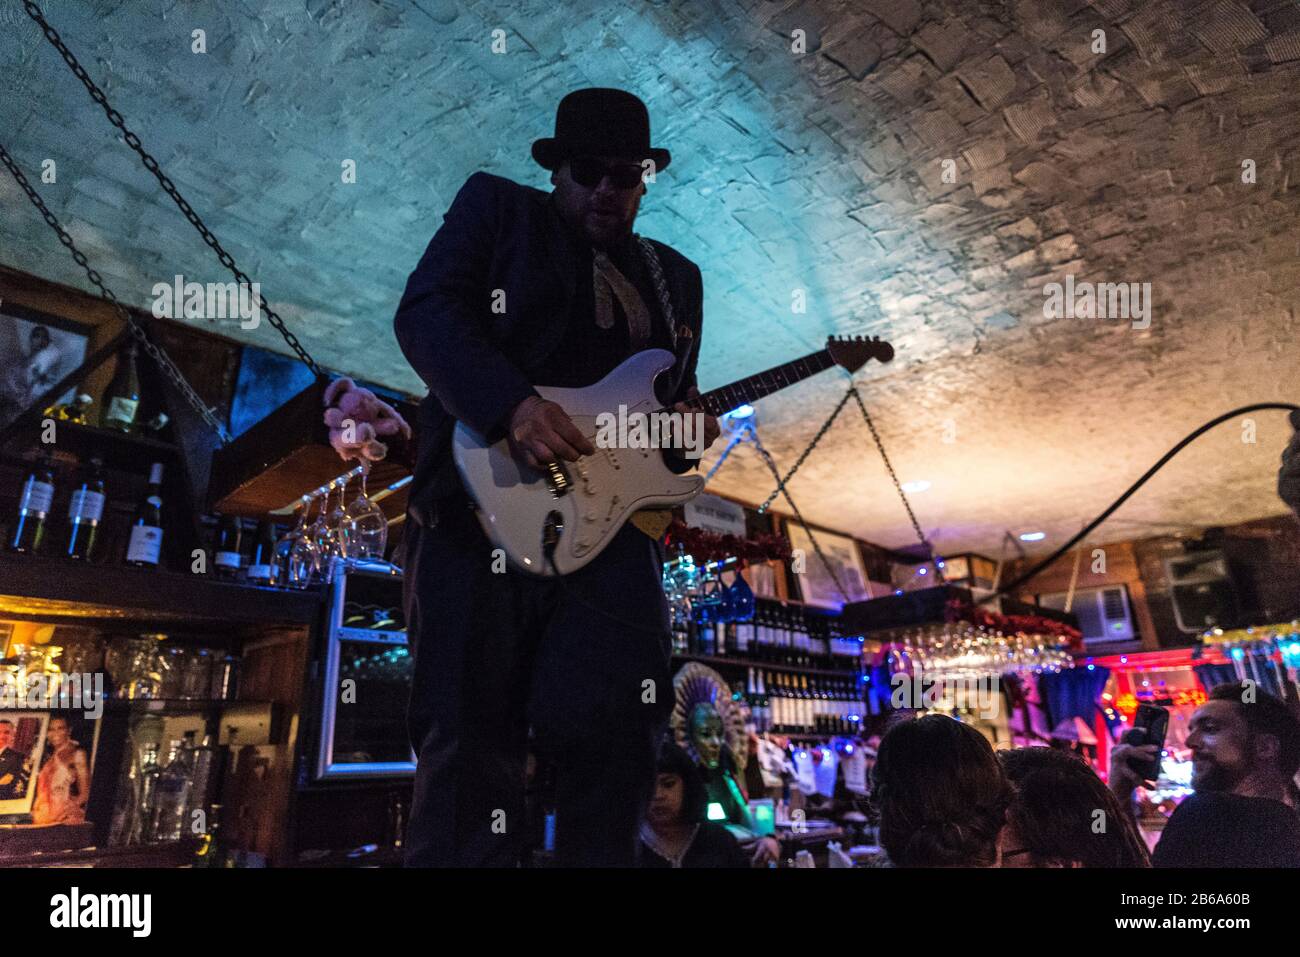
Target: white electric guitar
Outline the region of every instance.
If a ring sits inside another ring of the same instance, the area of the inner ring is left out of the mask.
[[[655,397],[654,379],[675,363],[669,351],[654,349],[634,354],[596,384],[581,389],[537,387],[539,395],[560,405],[597,450],[575,462],[550,463],[544,472],[536,471],[514,459],[506,439],[490,444],[462,423],[456,426],[452,454],[469,493],[477,505],[485,533],[516,567],[539,576],[566,575],[593,561],[634,511],[647,507],[677,505],[697,496],[706,481],[701,475],[675,473],[664,459],[664,449],[649,441],[628,443],[639,447],[602,447],[598,417],[619,415],[624,406],[627,421],[666,410]],[[837,365],[853,373],[872,358],[884,363],[893,359],[893,346],[877,338],[829,338],[825,349],[690,399],[691,408],[718,416]]]

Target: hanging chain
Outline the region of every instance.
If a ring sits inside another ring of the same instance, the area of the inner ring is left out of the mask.
[[[749,430],[750,436],[757,452],[779,483],[778,491],[783,495],[793,514],[812,544],[816,554],[830,576],[836,588],[846,603],[853,601],[843,586],[836,571],[827,558],[815,536],[781,480],[779,472],[772,457],[762,444],[757,434],[757,430],[751,426]]]
[[[192,387],[164,349],[151,341],[143,327],[104,283],[99,273],[89,265],[87,258],[77,247],[74,241],[52,213],[5,148],[0,144],[0,159],[35,207],[84,271],[88,279],[98,290],[100,296],[114,308],[125,322],[131,333],[161,370],[173,383],[192,407],[216,433],[223,444],[230,440],[222,423]]]
[[[941,560],[935,553],[932,545],[924,534],[887,454],[873,421],[862,399],[855,386],[850,386],[849,392],[856,400],[888,472],[902,502],[926,557],[934,560],[935,573],[938,583],[942,584],[946,581],[941,564]]]
[[[48,41],[54,46],[68,66],[85,87],[91,97],[104,111],[110,123],[122,133],[126,143],[137,153],[146,169],[153,174],[162,188],[221,261],[239,281],[251,289],[253,285],[251,279],[236,265],[234,260],[162,170],[154,157],[143,148],[140,137],[125,126],[123,116],[109,104],[105,95],[90,77],[56,31],[44,17],[38,5],[30,0],[24,0],[25,11],[40,27]],[[261,310],[297,357],[319,378],[324,375],[321,369],[258,290],[258,298]]]
[[[756,509],[760,515],[767,510],[779,494],[786,494],[787,500],[786,485],[827,432],[847,402],[850,394],[846,393],[829,417],[821,427],[806,448],[783,478],[777,475],[777,486],[764,502]],[[851,385],[850,392],[854,391]]]

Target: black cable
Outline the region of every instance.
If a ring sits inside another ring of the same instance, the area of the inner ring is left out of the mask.
[[[979,600],[980,604],[1012,592],[1063,556],[1112,514],[1179,452],[1198,437],[1214,427],[1240,415],[1260,410],[1287,410],[1300,413],[1300,406],[1287,403],[1259,403],[1238,408],[1214,418],[1193,431],[1173,447],[1117,499],[1096,518],[1060,548],[1011,583],[1001,588],[986,598]]]
[[[651,634],[658,639],[662,639],[666,633],[662,630],[651,628],[639,623],[633,622],[596,605],[586,600],[574,590],[570,589],[564,575],[559,572],[553,557],[553,547],[545,553],[548,561],[565,597],[570,598],[589,610],[594,612],[626,628],[636,631]],[[667,633],[671,635],[671,627]]]

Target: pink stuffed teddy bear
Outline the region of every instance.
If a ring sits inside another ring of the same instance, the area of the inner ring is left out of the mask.
[[[324,394],[324,422],[328,426],[330,443],[343,460],[357,459],[366,464],[381,461],[387,455],[387,446],[378,438],[400,434],[409,439],[412,433],[409,425],[394,408],[381,400],[370,390],[359,387],[349,378],[340,378],[330,383]]]

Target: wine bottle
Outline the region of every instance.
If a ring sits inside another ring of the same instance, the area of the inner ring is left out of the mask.
[[[92,458],[82,472],[81,478],[70,499],[68,512],[69,526],[67,543],[65,552],[68,557],[80,560],[89,560],[93,555],[104,510],[105,498],[102,459]]]
[[[103,426],[123,432],[135,432],[140,396],[140,383],[137,364],[137,345],[133,339],[120,359],[113,378],[104,396]]]
[[[55,490],[52,460],[47,454],[43,461],[33,465],[23,485],[16,522],[8,541],[8,547],[14,552],[39,553],[44,545],[47,527],[47,517],[52,505]]]
[[[221,518],[218,527],[216,547],[214,551],[214,564],[216,573],[221,579],[232,580],[237,578],[242,564],[242,558],[240,549],[242,530],[238,517],[226,515]]]
[[[137,567],[155,568],[159,565],[163,535],[161,509],[162,505],[161,490],[163,467],[161,463],[152,463],[148,488],[135,513],[126,554],[126,562]]]
[[[258,524],[246,576],[248,583],[266,586],[274,584],[276,577],[274,554],[276,541],[274,523],[268,518],[263,518]]]

